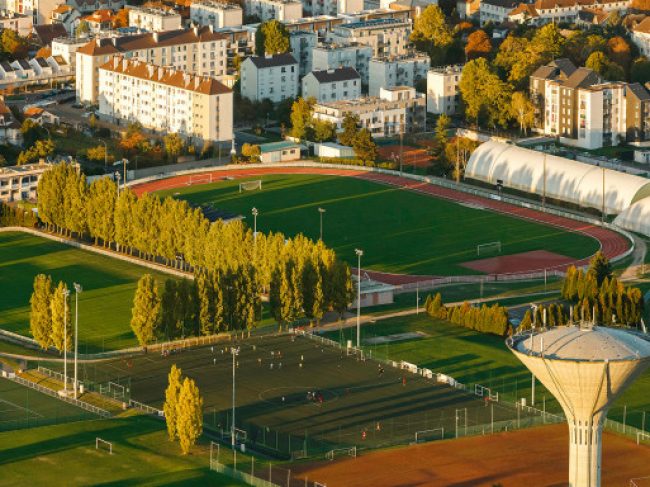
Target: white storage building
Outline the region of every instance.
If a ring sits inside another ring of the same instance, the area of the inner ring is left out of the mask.
[[[610,214],[619,214],[636,202],[650,195],[650,180],[645,178],[576,161],[495,141],[488,141],[479,146],[470,157],[465,172],[466,177],[476,180],[539,195],[545,194],[550,198],[600,210],[603,204],[603,184],[605,188],[605,213]]]

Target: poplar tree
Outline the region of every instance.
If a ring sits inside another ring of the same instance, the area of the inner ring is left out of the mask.
[[[161,304],[156,282],[150,274],[144,274],[138,282],[133,304],[132,313],[131,326],[141,346],[145,346],[153,341],[160,322]]]
[[[198,301],[198,315],[199,329],[201,334],[206,336],[214,333],[214,293],[210,277],[205,270],[200,270],[195,273],[195,284]]]
[[[181,369],[176,366],[176,364],[173,364],[168,375],[168,386],[165,392],[165,401],[163,407],[169,440],[174,441],[177,437],[177,408],[181,386]]]
[[[30,312],[30,330],[33,337],[43,349],[47,349],[52,343],[51,339],[52,321],[51,304],[52,292],[52,284],[50,276],[39,274],[34,278],[33,291],[30,300],[31,311]]]
[[[225,328],[225,321],[226,313],[224,305],[224,297],[221,285],[221,275],[219,272],[215,272],[212,277],[213,289],[212,299],[213,305],[213,329],[216,334]]]
[[[202,433],[203,419],[203,401],[198,388],[193,380],[186,377],[183,382],[178,398],[178,402],[176,408],[176,434],[180,443],[182,454],[187,455]]]
[[[161,326],[164,331],[165,335],[168,340],[175,337],[176,320],[176,316],[178,309],[176,280],[170,278],[165,280],[164,289],[161,298]]]
[[[67,288],[66,284],[61,281],[53,292],[51,296],[51,345],[61,352],[65,349],[71,350],[72,340],[72,328],[70,320],[70,307],[69,296],[66,296]]]

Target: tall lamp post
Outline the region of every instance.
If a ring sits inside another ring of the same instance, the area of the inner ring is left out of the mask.
[[[122,185],[123,183],[123,189],[127,188],[126,187],[127,180],[126,165],[130,163],[128,159],[124,158],[122,160],[114,162],[112,166],[119,166],[121,163],[123,166],[123,180]],[[118,190],[119,188],[119,177],[118,179]]]
[[[78,296],[82,291],[82,287],[79,283],[74,283],[75,295],[75,342],[74,349],[75,347],[74,364],[74,398],[77,399],[78,387],[78,327]]]
[[[235,373],[236,369],[236,358],[239,353],[239,347],[231,347],[232,359],[232,411],[231,434],[231,444],[233,451],[236,447],[235,426],[235,416],[236,394],[236,383],[235,381],[236,377]]]
[[[363,255],[363,250],[355,249],[355,252],[358,258],[358,278],[357,301],[357,348],[360,349],[360,308],[361,292],[360,294],[361,288],[361,258]]]
[[[70,294],[70,290],[66,288],[63,292],[64,300],[64,395],[68,396],[67,395],[67,385],[68,381],[67,374],[67,304],[68,298]]]
[[[252,210],[252,214],[254,218],[254,240],[256,241],[257,232],[256,225],[257,217],[259,213],[257,209],[258,208],[253,207]]]
[[[323,214],[327,211],[323,208],[319,207],[318,210],[318,211],[320,215],[320,239],[322,242],[323,238]]]

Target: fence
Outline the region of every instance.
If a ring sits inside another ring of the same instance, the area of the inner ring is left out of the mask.
[[[129,407],[138,409],[151,414],[155,415],[159,417],[164,418],[164,411],[157,409],[140,402],[130,399],[129,402]]]
[[[523,273],[497,274],[456,276],[450,276],[424,280],[402,284],[398,286],[400,292],[411,291],[417,289],[424,291],[445,285],[454,284],[476,284],[492,282],[517,281],[535,280],[539,279],[564,278],[566,273],[559,270],[553,269],[551,270],[545,270]]]

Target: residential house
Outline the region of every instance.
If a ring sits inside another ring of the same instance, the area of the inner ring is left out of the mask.
[[[0,144],[18,145],[22,144],[22,134],[20,130],[20,125],[4,102],[4,99],[0,99]],[[0,181],[0,188],[2,187],[2,183]]]
[[[51,24],[58,24],[63,25],[68,35],[74,34],[78,22],[81,17],[81,13],[71,5],[63,4],[53,10],[51,14]]]

